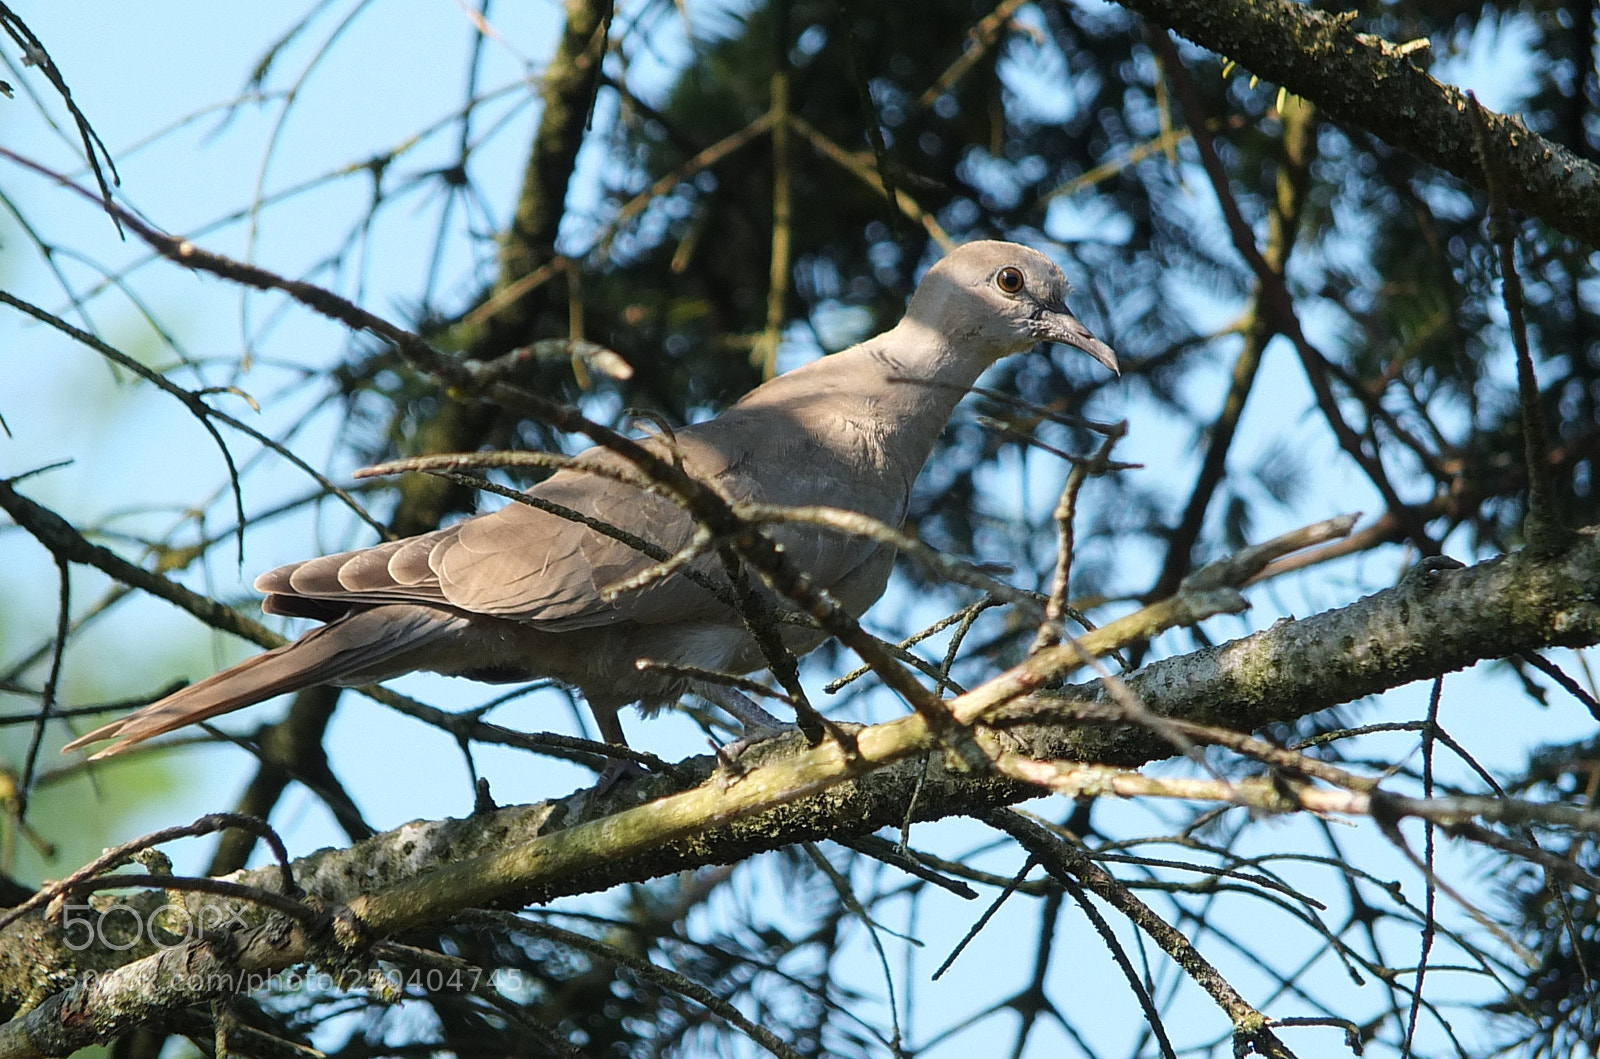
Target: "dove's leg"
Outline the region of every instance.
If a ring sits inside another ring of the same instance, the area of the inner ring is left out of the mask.
[[[742,692],[724,685],[698,681],[693,684],[694,692],[725,711],[741,724],[744,730],[740,738],[722,748],[722,752],[735,758],[753,744],[796,730],[796,724],[783,721],[769,713]],[[613,745],[628,746],[619,715],[622,704],[603,699],[589,698],[589,705],[603,739]],[[596,792],[603,795],[622,779],[644,774],[640,766],[632,760],[613,760],[605,767],[596,783]]]
[[[736,758],[747,748],[757,743],[798,729],[797,725],[776,718],[743,693],[725,685],[706,682],[695,682],[694,691],[708,701],[720,707],[743,725],[744,731],[740,738],[721,749],[723,753]]]
[[[620,709],[626,703],[616,703],[603,699],[597,701],[591,696],[588,701],[601,736],[606,743],[624,747],[628,745],[620,719]],[[646,774],[644,769],[634,760],[612,758],[597,779],[595,789],[597,794],[604,795],[620,780]]]

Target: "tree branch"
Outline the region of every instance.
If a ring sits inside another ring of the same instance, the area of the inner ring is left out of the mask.
[[[764,745],[744,777],[731,784],[715,781],[710,757],[685,763],[688,789],[663,776],[621,784],[603,798],[586,791],[556,802],[508,808],[462,820],[412,823],[345,850],[322,850],[294,863],[294,877],[311,898],[334,910],[349,952],[358,956],[364,939],[443,920],[466,906],[544,901],[713,863],[726,863],[801,841],[865,833],[915,820],[978,814],[1037,795],[1037,788],[994,775],[953,770],[937,755],[925,764],[920,754],[935,743],[920,714],[858,731],[852,756],[831,741],[796,753],[800,738]],[[1244,731],[1298,718],[1347,700],[1522,650],[1600,642],[1600,605],[1591,588],[1600,578],[1600,543],[1590,531],[1565,555],[1542,561],[1520,553],[1458,570],[1420,569],[1394,587],[1339,610],[1276,626],[1233,643],[1154,664],[1126,681],[1150,712]],[[65,1011],[95,1030],[75,1046],[130,1028],[126,1021],[90,1019],[94,1004],[127,1005],[106,992],[118,983],[149,990],[153,961],[173,970],[178,950],[71,951],[62,932],[35,911],[0,933],[0,1000],[13,1007],[50,1000],[26,1019],[32,1028],[0,1027],[0,1057],[6,1040],[52,1040]],[[1136,764],[1172,754],[1171,744],[1151,729],[1081,722],[1108,694],[1099,683],[1032,694],[997,707],[991,685],[1007,683],[1003,677],[949,703],[956,719],[981,723],[974,734],[987,748],[1035,757]],[[250,924],[226,961],[209,949],[186,949],[182,957],[231,973],[281,969],[314,957],[317,943],[280,922],[265,942],[270,917],[255,908],[228,909]],[[182,901],[194,922],[216,921],[202,894],[129,896],[129,908]],[[245,885],[270,886],[279,869],[261,869],[232,877]],[[104,975],[86,984],[85,969],[117,967],[131,959],[143,969]],[[1464,811],[1492,815],[1489,803],[1461,802]],[[188,1004],[216,994],[182,993]],[[641,797],[664,796],[630,809]]]
[[[1415,49],[1356,31],[1354,14],[1328,14],[1289,0],[1120,0],[1126,7],[1316,104],[1336,121],[1377,136],[1481,189],[1486,186],[1466,93],[1439,82],[1410,60]],[[1553,228],[1593,245],[1600,245],[1600,168],[1531,131],[1516,117],[1485,112],[1485,149],[1503,175],[1506,204],[1538,217]]]

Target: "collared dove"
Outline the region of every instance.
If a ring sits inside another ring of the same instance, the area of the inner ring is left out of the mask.
[[[267,613],[309,617],[328,622],[289,645],[258,655],[75,740],[65,750],[115,738],[98,759],[154,736],[317,683],[358,686],[419,670],[501,682],[553,678],[583,692],[607,741],[624,743],[618,710],[631,702],[651,711],[692,690],[734,713],[752,733],[777,723],[753,704],[719,686],[637,666],[639,659],[742,674],[766,665],[739,615],[702,585],[676,573],[606,600],[601,591],[653,567],[658,560],[578,522],[516,502],[425,535],[276,568],[257,579]],[[1072,315],[1063,300],[1069,286],[1057,265],[1035,250],[1007,242],[979,241],[957,248],[928,271],[894,329],[764,383],[719,416],[645,443],[661,454],[674,449],[687,471],[733,500],[845,508],[898,527],[906,516],[912,485],[964,391],[995,361],[1045,341],[1068,343],[1116,371],[1115,353]],[[528,491],[676,552],[692,540],[695,522],[674,502],[612,478],[566,468]],[[792,561],[854,616],[863,613],[884,591],[894,558],[891,547],[792,523],[771,530]],[[789,626],[784,641],[798,654],[820,645],[823,633]],[[580,458],[626,468],[620,456],[594,448]],[[704,575],[726,580],[714,554],[694,564]]]

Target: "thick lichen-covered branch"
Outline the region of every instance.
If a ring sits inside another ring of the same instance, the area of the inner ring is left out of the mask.
[[[1480,188],[1486,185],[1466,92],[1436,80],[1415,62],[1416,47],[1395,44],[1357,31],[1355,14],[1330,14],[1290,0],[1121,0],[1124,6],[1308,100],[1334,120],[1369,133]],[[1508,205],[1535,215],[1552,227],[1593,245],[1600,245],[1600,168],[1532,131],[1517,118],[1488,111],[1486,147],[1504,178],[1503,193]]]
[[[508,808],[462,820],[416,822],[345,850],[324,850],[294,863],[296,884],[331,915],[347,948],[475,906],[540,901],[744,857],[801,841],[867,833],[905,820],[977,814],[1036,795],[1037,788],[987,772],[967,772],[947,766],[920,714],[857,731],[852,754],[832,740],[806,750],[801,739],[766,745],[736,782],[712,778],[713,760],[690,762],[681,781],[660,777],[621,786],[602,799],[587,791],[556,802]],[[1429,564],[1390,589],[1304,621],[1287,621],[1240,641],[1157,663],[1125,680],[1149,712],[1243,731],[1293,719],[1360,696],[1520,651],[1600,642],[1600,544],[1587,532],[1572,550],[1548,560],[1518,554],[1457,570]],[[1171,744],[1149,727],[1081,722],[1096,709],[1115,723],[1115,703],[1099,684],[998,695],[993,681],[949,703],[990,753],[1135,764],[1174,753]],[[98,981],[90,997],[81,972],[136,962],[145,970],[177,957],[134,944],[124,953],[70,949],[59,928],[34,913],[7,928],[0,940],[0,1000],[10,1007],[38,1005],[29,1023],[78,1012],[87,1042],[128,1026],[123,1017],[101,1022],[84,1014],[118,981],[146,982],[141,971]],[[319,941],[290,923],[271,931],[267,912],[242,908],[252,941],[225,968],[269,971],[317,958]],[[182,902],[197,919],[207,895],[173,892],[126,899],[134,908]],[[61,1024],[51,1021],[48,1032],[0,1028],[0,1040],[60,1041]],[[233,880],[266,888],[273,878],[244,871]],[[218,954],[193,952],[184,959],[216,961]]]

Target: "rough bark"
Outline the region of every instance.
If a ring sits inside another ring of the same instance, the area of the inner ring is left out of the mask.
[[[1333,120],[1371,134],[1482,189],[1486,184],[1470,103],[1464,91],[1436,80],[1413,61],[1425,53],[1356,31],[1354,14],[1329,14],[1290,0],[1120,0],[1126,7],[1316,104]],[[1509,205],[1538,217],[1548,226],[1600,247],[1600,168],[1574,155],[1570,150],[1531,131],[1517,117],[1485,112],[1487,135],[1484,146],[1499,175],[1497,186]]]
[[[861,756],[852,760],[831,742],[809,751],[797,742],[770,746],[745,778],[728,785],[711,778],[711,760],[691,761],[683,784],[659,777],[623,785],[604,798],[585,792],[547,803],[507,808],[463,820],[417,821],[344,850],[321,850],[294,863],[296,881],[329,914],[319,927],[294,924],[250,906],[229,905],[244,925],[224,946],[196,940],[163,952],[144,941],[121,951],[92,945],[73,952],[60,928],[35,911],[0,933],[0,997],[10,1009],[32,1008],[0,1030],[0,1056],[57,1054],[111,1037],[178,1005],[200,1002],[225,993],[230,974],[271,972],[312,960],[359,965],[369,941],[409,927],[439,923],[472,904],[523,905],[748,856],[804,840],[859,835],[903,822],[979,813],[1035,795],[1036,789],[998,777],[948,769],[918,714],[857,732]],[[1245,731],[1302,717],[1342,702],[1518,652],[1600,642],[1600,542],[1588,531],[1573,549],[1549,560],[1516,554],[1460,569],[1419,568],[1395,587],[1302,621],[1285,620],[1251,637],[1150,665],[1127,681],[1150,711]],[[1034,694],[1005,705],[979,725],[979,738],[1031,756],[1134,764],[1172,755],[1172,747],[1146,730],[1062,723],[1074,703],[1098,702],[1104,690],[1094,683]],[[119,904],[148,916],[170,901],[183,904],[192,918],[218,917],[216,898],[175,892],[119,898]],[[276,869],[236,873],[234,881],[276,890]],[[114,971],[85,981],[85,970]]]

